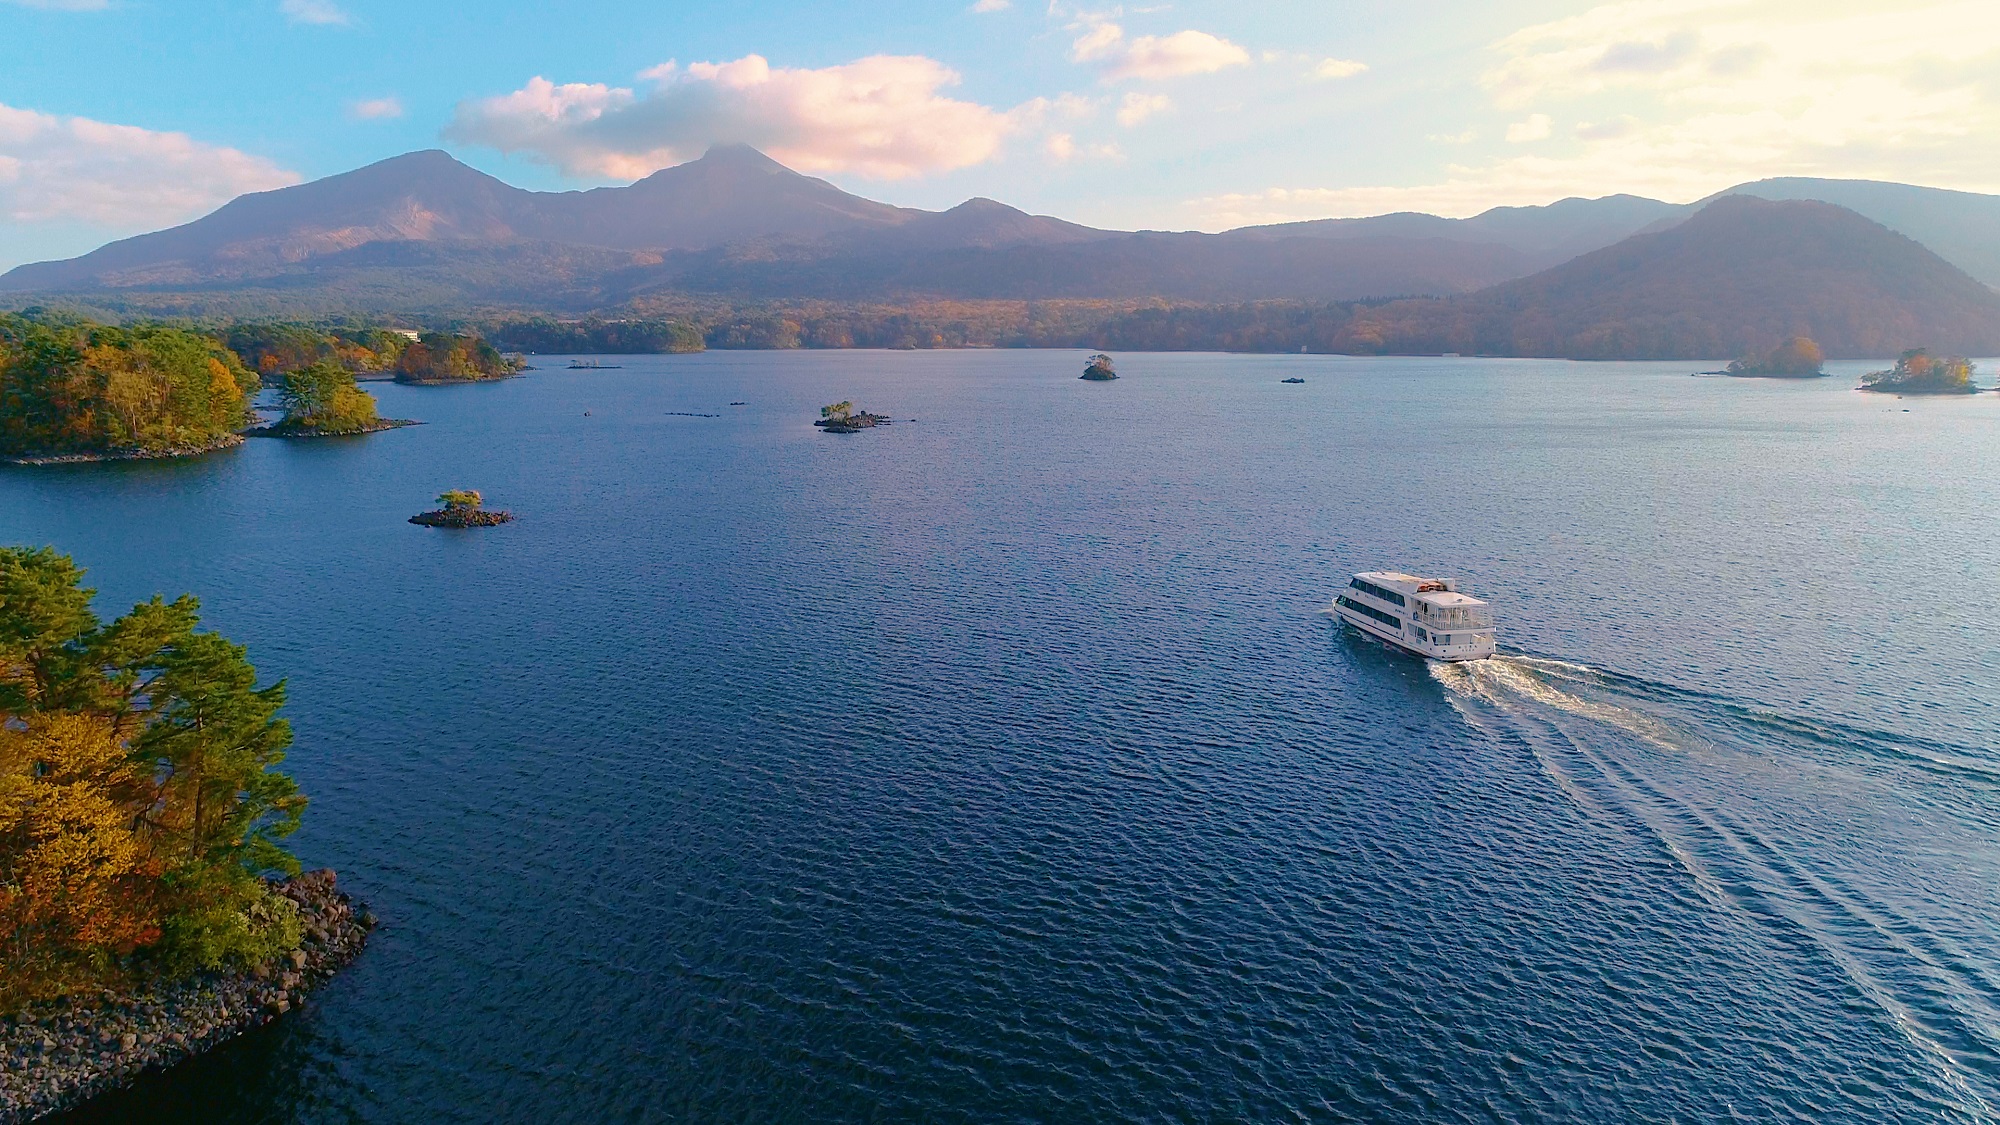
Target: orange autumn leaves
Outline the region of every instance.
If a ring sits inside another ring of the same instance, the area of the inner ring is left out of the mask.
[[[110,622],[99,621],[73,561],[49,548],[0,547],[0,1013],[39,999],[142,977],[263,962],[298,944],[297,912],[264,882],[265,875],[297,872],[297,861],[279,843],[297,827],[305,801],[290,778],[276,769],[291,741],[282,682],[261,688],[243,647],[201,629],[194,598],[150,599]]]
[[[145,800],[149,786],[106,720],[94,716],[56,713],[36,716],[21,730],[0,730],[0,923],[8,937],[6,952],[10,968],[37,968],[50,986],[60,986],[89,968],[64,954],[90,949],[125,955],[160,938],[153,887],[163,870],[140,834],[134,805]]]

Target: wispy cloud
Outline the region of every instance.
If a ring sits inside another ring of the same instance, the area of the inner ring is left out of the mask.
[[[1171,109],[1173,104],[1170,98],[1163,94],[1144,94],[1135,92],[1126,94],[1115,116],[1119,124],[1128,127],[1133,127],[1153,116]]]
[[[298,182],[300,177],[266,160],[231,148],[203,143],[182,134],[106,123],[80,117],[62,117],[0,104],[0,218],[17,223],[75,221],[115,228],[150,227],[185,221],[245,192],[265,190]]]
[[[976,13],[993,13],[1007,10],[1011,8],[1011,0],[977,0],[970,6],[969,11]]]
[[[1247,65],[1251,60],[1248,51],[1233,42],[1205,32],[1186,30],[1165,36],[1144,36],[1127,41],[1122,27],[1106,20],[1084,23],[1083,32],[1072,44],[1071,60],[1099,65],[1105,82],[1133,79],[1164,79],[1211,73],[1236,66]]]
[[[298,24],[326,26],[344,26],[352,23],[351,16],[331,0],[281,0],[280,11],[292,22]]]
[[[449,140],[523,153],[574,174],[635,178],[698,155],[713,143],[753,144],[791,167],[814,171],[846,171],[887,180],[971,166],[995,157],[1005,137],[1021,128],[1026,117],[1047,113],[1052,103],[1039,100],[1012,113],[947,96],[943,91],[959,82],[958,74],[937,61],[919,56],[876,56],[822,69],[772,67],[763,56],[749,55],[727,63],[663,64],[641,75],[656,85],[645,92],[598,83],[557,84],[539,76],[507,95],[460,103],[444,133]]]
[[[405,111],[400,99],[393,96],[359,101],[352,104],[350,108],[350,116],[360,120],[373,120],[399,118],[403,116]]]
[[[1900,5],[1791,0],[1629,0],[1523,28],[1493,43],[1480,81],[1494,107],[1513,119],[1504,136],[1527,150],[1497,149],[1487,161],[1459,160],[1432,177],[1405,186],[1291,187],[1190,199],[1189,209],[1210,225],[1413,209],[1464,215],[1495,205],[1545,203],[1565,196],[1631,192],[1685,202],[1748,180],[1787,175],[1879,178],[1989,191],[2000,185],[2000,6],[1985,0],[1916,0]]]
[[[1369,69],[1368,65],[1360,61],[1334,58],[1326,58],[1315,67],[1313,74],[1316,78],[1324,80],[1336,80],[1355,76],[1365,72]]]

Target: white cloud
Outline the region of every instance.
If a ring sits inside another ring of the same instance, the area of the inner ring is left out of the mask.
[[[1045,140],[1043,148],[1046,155],[1052,160],[1059,163],[1067,162],[1075,156],[1077,149],[1074,136],[1065,132],[1051,133]]]
[[[76,222],[121,229],[157,227],[190,219],[238,195],[297,183],[300,177],[266,160],[231,148],[205,144],[182,134],[105,123],[79,117],[64,118],[0,104],[0,219],[16,223]]]
[[[1128,127],[1136,126],[1152,116],[1171,109],[1173,104],[1169,96],[1158,94],[1151,95],[1134,92],[1126,94],[1116,114],[1116,119],[1120,125]]]
[[[1324,80],[1336,80],[1354,76],[1366,72],[1369,68],[1367,64],[1354,60],[1327,58],[1318,64],[1313,72],[1315,77]]]
[[[1010,0],[977,0],[968,10],[975,13],[990,13],[1008,10],[1011,6]]]
[[[1614,139],[1628,136],[1639,130],[1640,122],[1636,117],[1627,114],[1595,122],[1582,122],[1575,125],[1574,134],[1579,139],[1589,141]]]
[[[1456,134],[1428,134],[1426,138],[1430,142],[1457,145],[1469,144],[1478,138],[1477,130],[1468,129]]]
[[[713,143],[751,144],[791,167],[812,171],[846,171],[887,180],[971,166],[995,157],[1004,138],[1050,104],[1039,100],[1014,114],[945,96],[941,90],[958,82],[958,74],[934,60],[918,56],[875,56],[823,69],[773,68],[762,56],[750,55],[727,63],[664,64],[641,75],[656,84],[645,93],[601,84],[554,84],[539,76],[512,94],[461,103],[444,133],[449,140],[523,153],[573,174],[634,178],[698,155]]]
[[[1525,143],[1547,139],[1552,134],[1552,120],[1547,114],[1533,114],[1523,120],[1509,125],[1504,136],[1509,143]]]
[[[1094,22],[1072,43],[1071,60],[1099,64],[1106,83],[1135,78],[1155,80],[1210,73],[1251,62],[1249,53],[1239,45],[1206,32],[1186,30],[1165,36],[1143,36],[1127,42],[1122,27],[1112,22]]]
[[[1538,204],[1569,196],[1632,192],[1684,203],[1748,180],[1777,176],[1822,176],[1884,179],[1982,191],[2000,190],[2000,6],[1987,0],[1909,0],[1899,5],[1841,0],[1631,0],[1523,29],[1496,42],[1481,81],[1496,107],[1517,117],[1509,141],[1544,140],[1529,153],[1496,152],[1486,163],[1466,159],[1409,186],[1293,187],[1192,199],[1188,206],[1207,223],[1224,224],[1415,209],[1462,216],[1496,205]],[[1582,122],[1558,140],[1555,118]]]
[[[331,0],[281,0],[280,10],[292,23],[314,25],[347,25],[351,23],[351,17]]]
[[[393,96],[359,101],[350,106],[350,115],[357,119],[366,120],[386,119],[403,117],[405,111],[400,99]]]

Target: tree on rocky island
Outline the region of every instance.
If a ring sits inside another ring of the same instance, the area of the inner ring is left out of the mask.
[[[198,628],[198,602],[187,594],[168,603],[157,596],[110,623],[99,622],[75,562],[47,547],[0,549],[0,934],[0,1009],[140,976],[256,964],[299,944],[297,912],[259,876],[299,870],[280,842],[297,828],[305,801],[290,778],[276,770],[291,742],[282,681],[260,689],[244,648]]]
[[[483,506],[483,494],[476,490],[462,489],[446,490],[437,497],[437,501],[444,506],[446,510],[461,511],[477,510]]]
[[[822,407],[820,412],[822,420],[835,421],[844,421],[850,417],[854,409],[852,402],[846,400]]]
[[[360,432],[375,426],[380,421],[376,401],[373,396],[359,389],[353,374],[333,361],[319,361],[284,375],[278,398],[285,415],[277,429],[331,434]]]
[[[1099,353],[1090,356],[1083,374],[1080,378],[1099,381],[1109,380],[1118,378],[1112,358],[1108,354]]]
[[[1808,377],[1823,374],[1824,355],[1820,347],[1811,339],[1804,337],[1794,337],[1768,353],[1748,355],[1732,361],[1725,369],[1729,375],[1756,376]]]
[[[406,346],[397,360],[395,377],[402,382],[454,382],[501,378],[518,372],[523,364],[504,355],[478,336],[441,333],[424,333],[419,340]]]
[[[1869,373],[1863,376],[1861,389],[1882,392],[1926,394],[1957,394],[1974,393],[1978,388],[1972,383],[1973,365],[1966,357],[1937,357],[1930,355],[1927,349],[1919,348],[1904,351],[1891,369]]]

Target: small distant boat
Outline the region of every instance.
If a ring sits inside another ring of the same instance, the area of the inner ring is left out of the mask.
[[[1301,377],[1289,377],[1281,380],[1282,383],[1291,384],[1302,384],[1306,381]]]
[[[1457,591],[1454,580],[1426,578],[1397,572],[1362,572],[1354,574],[1349,585],[1333,600],[1332,612],[1350,625],[1412,653],[1432,659],[1457,662],[1491,657],[1496,649],[1494,621],[1490,604]]]
[[[594,361],[573,360],[569,365],[570,370],[612,370],[621,369],[621,365],[602,364]]]

